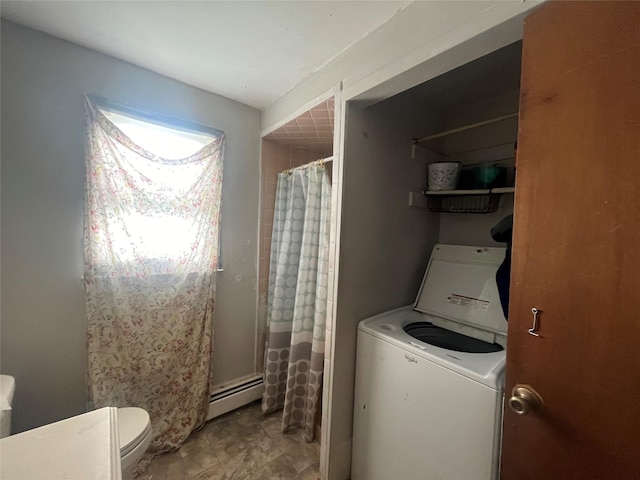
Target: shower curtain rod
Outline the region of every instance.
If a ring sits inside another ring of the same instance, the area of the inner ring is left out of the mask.
[[[328,157],[319,159],[300,166],[289,169],[284,170],[283,173],[291,174],[292,172],[296,170],[308,168],[312,166],[322,166],[326,163],[329,163],[333,161],[334,157],[333,155]]]

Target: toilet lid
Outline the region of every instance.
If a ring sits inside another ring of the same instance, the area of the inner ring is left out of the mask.
[[[150,428],[150,418],[148,414],[144,409],[135,407],[118,408],[118,420],[119,438],[121,455],[125,455],[139,444],[148,432]]]

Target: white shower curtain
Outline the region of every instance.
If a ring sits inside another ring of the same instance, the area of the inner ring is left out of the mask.
[[[88,381],[89,395],[94,407],[113,406],[138,406],[149,411],[153,432],[151,454],[176,449],[205,419],[209,396],[210,368],[216,268],[218,264],[218,238],[222,181],[222,161],[224,138],[222,134],[190,157],[178,160],[161,158],[135,144],[97,108],[86,100],[87,135],[85,245],[85,280],[88,338]]]
[[[325,166],[314,165],[279,174],[278,179],[271,248],[268,302],[268,343],[265,362],[265,389],[262,404],[263,412],[271,412],[283,408],[282,432],[291,426],[305,429],[305,441],[312,441],[314,433],[314,420],[321,396],[324,355],[325,325],[328,289],[328,263],[331,185]]]

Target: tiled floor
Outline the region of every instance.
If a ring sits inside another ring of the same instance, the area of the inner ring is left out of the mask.
[[[212,480],[265,480],[269,479],[312,480],[319,480],[319,443],[305,443],[300,429],[284,434],[280,433],[281,413],[277,413],[264,417],[260,409],[260,403],[257,402],[208,422],[203,429],[192,434],[185,444],[177,451],[156,458],[139,480],[185,480],[189,479]]]

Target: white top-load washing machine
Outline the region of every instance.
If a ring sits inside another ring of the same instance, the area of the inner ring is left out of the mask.
[[[502,312],[495,279],[496,270],[504,259],[505,248],[435,245],[415,304],[380,314],[360,322],[358,330],[352,462],[352,480],[481,480],[498,478],[507,323]]]

